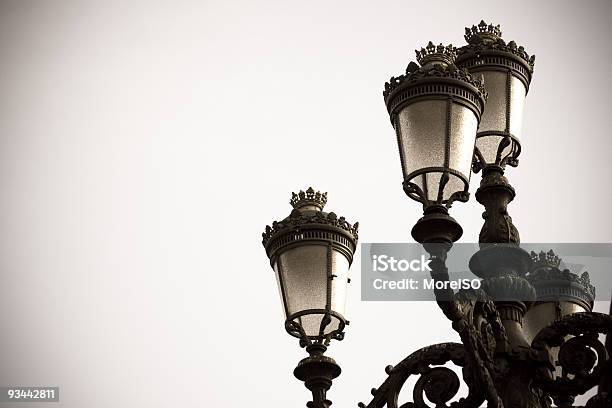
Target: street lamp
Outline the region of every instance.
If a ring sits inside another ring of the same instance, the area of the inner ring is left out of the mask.
[[[470,73],[482,75],[489,95],[487,106],[478,129],[475,154],[475,169],[493,165],[504,166],[508,164],[515,167],[518,163],[517,159],[521,151],[520,138],[524,104],[533,73],[535,56],[529,56],[522,46],[517,46],[514,41],[507,43],[501,39],[502,32],[499,25],[493,26],[482,21],[476,26],[465,29],[465,39],[469,44],[458,49],[457,66],[468,69]]]
[[[430,42],[426,47],[417,52],[417,59],[421,66],[414,63],[409,65],[405,75],[393,79],[385,85],[384,98],[396,133],[404,179],[404,189],[410,197],[422,203],[426,208],[432,205],[449,205],[455,200],[466,201],[476,132],[485,105],[484,88],[482,82],[454,65],[456,50],[452,45],[445,46],[441,44],[437,46]]]
[[[416,52],[420,66],[413,62],[408,65],[405,75],[394,77],[386,84],[383,94],[389,115],[396,133],[402,170],[404,178],[403,189],[409,197],[423,204],[425,217],[413,228],[412,235],[419,242],[444,240],[454,242],[461,236],[462,230],[458,223],[448,215],[447,208],[455,201],[467,201],[476,132],[485,104],[485,94],[482,82],[454,64],[457,49],[452,46],[435,45],[430,42],[427,47]],[[438,236],[435,232],[441,232],[445,236]]]
[[[340,374],[340,368],[333,359],[323,355],[332,339],[342,340],[344,336],[343,330],[348,322],[345,317],[345,309],[347,286],[350,281],[348,274],[358,240],[358,223],[350,224],[342,216],[322,211],[327,201],[327,193],[315,192],[312,188],[292,194],[290,202],[294,209],[288,217],[265,228],[263,243],[277,279],[285,316],[285,328],[290,335],[299,338],[301,347],[305,347],[310,356],[299,363],[293,373],[313,392],[313,402],[317,407],[331,404],[324,395],[331,385],[331,381]]]
[[[536,302],[525,317],[525,329],[531,339],[542,329],[551,323],[573,313],[584,312],[591,312],[594,306],[595,294],[595,288],[590,281],[589,273],[585,271],[580,275],[573,273],[568,269],[561,269],[561,259],[551,250],[547,252],[531,253],[533,266],[526,278],[536,290],[537,295]]]
[[[467,202],[471,171],[483,173],[475,199],[484,206],[484,224],[479,236],[479,249],[469,260],[469,269],[481,279],[481,288],[455,291],[446,285],[435,286],[434,293],[439,306],[461,338],[461,343],[442,343],[420,349],[386,371],[388,377],[380,387],[373,389],[367,408],[397,408],[399,392],[410,377],[419,375],[413,390],[413,400],[401,408],[427,408],[426,399],[437,408],[477,408],[486,402],[488,408],[551,408],[553,400],[557,407],[572,408],[575,396],[599,385],[599,392],[589,400],[585,408],[612,408],[612,316],[591,311],[595,294],[587,273],[580,276],[559,268],[560,260],[552,253],[531,254],[520,247],[520,236],[506,208],[516,195],[504,173],[507,165],[518,166],[522,111],[533,73],[534,59],[523,48],[502,39],[500,27],[483,22],[466,30],[467,45],[458,48],[430,43],[416,54],[418,63],[410,62],[405,73],[386,82],[383,96],[397,139],[405,193],[423,206],[423,216],[415,224],[411,234],[430,254],[431,277],[438,283],[448,283],[447,253],[462,234],[461,226],[448,212],[454,201]],[[351,225],[344,218],[322,211],[328,196],[310,189],[292,195],[293,210],[288,217],[265,228],[263,243],[277,278],[286,318],[285,327],[311,355],[300,362],[293,373],[312,391],[313,400],[307,404],[309,408],[327,408],[332,404],[325,395],[340,372],[340,367],[324,353],[331,340],[344,338],[345,319],[344,310],[348,272],[357,244],[357,224]],[[445,365],[450,362],[461,367],[468,395],[450,404],[459,389],[460,378]],[[598,339],[600,334],[609,334],[605,347]]]

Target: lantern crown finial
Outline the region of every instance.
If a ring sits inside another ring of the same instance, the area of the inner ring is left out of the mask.
[[[533,251],[530,253],[533,264],[527,277],[532,286],[536,289],[538,302],[561,301],[567,301],[575,303],[579,305],[587,311],[592,311],[596,293],[595,287],[591,283],[589,273],[586,271],[579,275],[570,271],[569,269],[560,269],[562,261],[560,257],[553,252],[553,249],[546,252],[542,251],[538,253]]]
[[[456,48],[452,44],[446,45],[440,44],[436,46],[430,41],[426,47],[420,50],[415,50],[417,60],[421,65],[425,65],[429,63],[443,63],[447,65],[453,64],[455,60],[456,56]]]
[[[465,66],[466,59],[472,60],[474,55],[480,62],[483,53],[508,53],[513,54],[521,58],[524,62],[524,67],[527,73],[522,74],[525,78],[526,88],[529,84],[535,63],[535,56],[528,54],[523,46],[519,46],[515,41],[510,41],[506,43],[501,37],[502,33],[499,25],[488,24],[482,21],[477,25],[475,25],[470,28],[466,27],[464,37],[469,44],[457,49],[457,66]],[[513,68],[513,64],[508,67]],[[521,70],[520,67],[515,69]]]
[[[487,24],[484,20],[480,20],[482,21],[477,25],[473,25],[471,28],[467,27],[465,29],[465,33],[464,37],[469,44],[477,43],[489,41],[495,41],[500,38],[502,34],[501,30],[500,25]]]
[[[262,235],[262,242],[269,255],[275,252],[280,248],[291,242],[303,240],[312,240],[313,236],[306,234],[293,234],[297,231],[307,229],[326,229],[330,228],[343,235],[342,240],[348,239],[351,243],[350,254],[346,257],[351,259],[357,243],[359,223],[350,224],[344,217],[332,212],[328,213],[321,211],[327,202],[327,192],[322,193],[310,187],[305,191],[293,193],[290,203],[294,208],[288,216],[281,221],[276,221],[266,227]],[[288,235],[291,237],[285,241],[276,239]],[[346,246],[350,244],[342,244]]]
[[[315,207],[314,209],[322,210],[327,202],[327,192],[322,193],[318,191],[316,191],[310,186],[306,191],[300,190],[299,193],[292,193],[292,197],[290,203],[294,209],[300,209],[306,207]]]
[[[554,252],[552,249],[547,252],[541,251],[537,253],[533,251],[530,253],[534,266],[541,266],[557,268],[560,266],[561,260]]]

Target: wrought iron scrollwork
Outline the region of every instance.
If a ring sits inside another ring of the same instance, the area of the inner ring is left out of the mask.
[[[473,371],[467,363],[466,353],[463,345],[456,343],[442,343],[423,348],[413,353],[395,366],[388,366],[385,371],[389,376],[380,387],[372,390],[373,398],[369,404],[358,403],[360,408],[381,408],[385,406],[389,408],[428,408],[432,407],[441,408],[475,408],[480,406],[485,399],[482,389],[477,386]],[[467,396],[456,401],[450,402],[457,394],[460,384],[459,378],[455,372],[443,365],[450,361],[463,369],[463,378],[470,389]],[[408,379],[414,375],[420,375],[413,390],[413,401],[399,405],[398,398],[401,390]],[[429,406],[426,400],[434,404]]]
[[[546,392],[550,393],[555,399],[572,401],[575,396],[584,393],[594,387],[600,382],[603,375],[612,371],[612,362],[604,344],[599,339],[599,334],[612,334],[612,316],[594,312],[582,312],[568,315],[541,330],[532,342],[532,348],[549,351],[558,347],[558,361],[552,363],[561,368],[561,375],[554,377],[553,375],[541,376],[537,379],[538,386]],[[597,404],[609,402],[610,395],[599,394],[591,399],[586,406],[590,407],[609,406]]]
[[[498,346],[504,346],[507,342],[506,332],[494,303],[484,290],[462,290],[456,293],[452,289],[434,290],[439,306],[452,323],[453,328],[458,332],[465,348],[467,364],[472,370],[477,382],[481,385],[481,390],[490,408],[499,408],[503,407],[495,386],[494,379],[496,370],[494,358],[494,353]],[[450,280],[445,263],[447,253],[443,246],[437,245],[426,245],[426,249],[433,256],[430,265],[432,270],[431,275],[434,280],[444,282]]]
[[[300,347],[304,348],[313,344],[320,344],[328,346],[331,340],[335,340],[340,341],[344,339],[344,332],[345,326],[349,323],[340,315],[330,310],[318,309],[309,309],[294,314],[288,317],[285,322],[285,330],[291,335],[299,339]],[[318,336],[308,336],[298,319],[306,314],[318,314],[322,315]],[[326,334],[326,329],[332,322],[332,315],[336,318],[339,326],[334,330]]]
[[[503,408],[502,404],[494,383],[494,378],[496,370],[494,356],[495,350],[499,345],[507,343],[507,337],[498,312],[493,302],[483,290],[464,290],[455,294],[454,301],[461,313],[457,318],[453,319],[453,327],[459,334],[467,352],[469,366],[474,367],[474,373],[490,408]]]

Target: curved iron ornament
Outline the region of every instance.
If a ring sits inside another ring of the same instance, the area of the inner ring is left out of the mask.
[[[451,169],[437,168],[425,168],[411,173],[402,184],[404,192],[411,198],[414,200],[422,203],[424,208],[434,205],[436,201],[442,201],[441,196],[444,189],[449,180],[449,174],[454,175],[461,179],[464,184],[465,191],[456,191],[446,200],[444,206],[447,208],[451,208],[454,202],[467,202],[470,195],[468,191],[469,187],[469,182],[463,178],[461,174]],[[420,176],[426,177],[426,175],[432,171],[436,171],[442,173],[440,185],[438,191],[437,200],[432,201],[428,199],[426,194],[418,185],[411,181],[408,181]]]
[[[321,344],[328,346],[331,339],[340,341],[344,339],[344,330],[348,322],[343,316],[333,310],[317,309],[308,309],[293,314],[286,319],[285,324],[286,331],[291,335],[299,339],[300,347],[304,348],[312,344]],[[300,317],[314,314],[324,315],[321,321],[319,332],[317,336],[308,336],[299,321]],[[324,333],[327,326],[332,323],[332,316],[336,318],[338,322],[338,328],[334,330],[326,335]]]
[[[612,360],[605,346],[599,339],[600,334],[610,335],[612,331],[612,316],[605,314],[593,312],[583,312],[568,315],[561,319],[552,323],[537,334],[532,343],[532,348],[549,352],[554,348],[559,348],[558,361],[553,363],[561,369],[561,375],[557,377],[549,376],[539,376],[536,381],[539,387],[557,399],[573,401],[574,397],[588,391],[600,383],[603,376],[612,372]],[[601,400],[606,404],[610,403],[610,396],[606,393],[601,393],[590,399],[586,407],[597,407]]]
[[[447,210],[456,201],[467,201],[470,174],[464,175],[449,165],[450,131],[447,125],[445,158],[443,167],[424,167],[407,174],[398,118],[399,111],[412,103],[433,98],[447,100],[447,124],[452,103],[471,109],[479,120],[483,114],[486,90],[479,76],[484,69],[506,73],[506,127],[478,132],[475,138],[494,136],[498,138],[496,150],[487,151],[487,161],[476,144],[472,158],[473,172],[482,171],[482,180],[474,198],[486,208],[483,216],[485,221],[479,236],[480,250],[470,260],[469,269],[481,279],[482,289],[454,291],[445,285],[434,289],[436,301],[463,343],[442,343],[423,348],[411,354],[394,367],[389,365],[385,370],[388,376],[378,389],[372,389],[373,398],[367,405],[359,403],[360,408],[476,408],[485,404],[489,408],[551,408],[553,400],[558,408],[612,408],[612,316],[599,313],[585,312],[568,315],[543,328],[531,343],[523,326],[523,318],[536,299],[538,279],[551,279],[550,270],[537,276],[530,274],[533,257],[519,247],[520,235],[508,212],[508,206],[515,196],[515,191],[504,174],[506,165],[517,166],[521,147],[510,126],[511,78],[517,77],[528,91],[535,59],[512,41],[506,44],[502,39],[500,27],[482,22],[466,31],[467,45],[460,49],[456,65],[452,65],[456,48],[430,45],[416,54],[421,66],[411,61],[404,75],[393,77],[385,85],[383,96],[397,137],[406,195],[424,205],[424,216],[413,226],[412,235],[431,256],[431,275],[436,283],[450,281],[446,261],[448,252],[464,231]],[[352,262],[357,242],[358,223],[352,225],[334,213],[322,212],[328,196],[310,189],[293,195],[291,202],[295,210],[286,218],[267,227],[262,237],[271,265],[281,251],[303,243],[320,242],[332,246]],[[308,309],[288,316],[284,326],[289,334],[300,339],[310,356],[300,361],[293,374],[313,393],[308,408],[329,408],[332,402],[326,397],[333,380],[341,374],[340,365],[324,354],[331,339],[342,340],[347,321],[327,305],[327,309]],[[591,311],[594,292],[587,275],[581,278],[586,295],[572,298]],[[300,317],[314,314],[322,315],[319,328],[306,334]],[[598,386],[600,391],[582,407],[574,406],[574,397]],[[411,401],[400,404],[399,397],[407,381],[415,379]],[[462,381],[456,372],[445,366],[449,361],[461,368],[462,377],[468,389],[467,397],[457,396]],[[463,187],[446,198],[444,191],[452,175],[463,182]],[[437,192],[429,191],[426,176],[431,173],[441,173]],[[605,346],[598,338],[606,334],[609,342]],[[427,64],[427,59],[445,64]],[[422,186],[414,181],[424,176]]]
[[[503,136],[498,146],[494,165],[504,168],[508,165],[513,167],[517,167],[519,162],[518,156],[520,155],[521,148],[520,143],[516,137],[509,133],[497,132],[480,132],[477,138],[486,137],[490,135],[496,135]],[[486,160],[484,158],[478,147],[475,147],[472,165],[472,172],[477,173],[487,166]],[[512,148],[504,155],[504,151],[509,146]]]
[[[465,348],[468,365],[473,368],[473,374],[480,386],[490,408],[502,408],[503,406],[494,381],[496,373],[495,360],[495,351],[499,348],[505,348],[509,342],[498,311],[489,295],[482,289],[459,290],[456,294],[451,288],[446,289],[433,289],[438,304],[445,315],[452,323],[453,330],[457,331]],[[433,258],[430,264],[432,277],[435,281],[448,282],[449,278],[448,270],[445,263],[448,251],[451,247],[438,244],[429,245],[425,244],[425,248]]]
[[[407,357],[395,366],[387,366],[385,370],[388,377],[379,388],[372,389],[373,400],[366,405],[359,402],[359,408],[381,408],[385,406],[389,408],[458,408],[477,408],[485,401],[484,395],[478,386],[471,369],[467,364],[467,358],[464,346],[458,343],[441,343],[420,349]],[[460,381],[455,372],[442,366],[450,361],[463,369],[463,377],[470,390],[467,397],[448,403],[459,391]],[[412,375],[420,375],[413,390],[413,402],[409,402],[399,405],[398,398],[405,383]],[[430,401],[436,405],[429,405],[425,402],[425,398]]]

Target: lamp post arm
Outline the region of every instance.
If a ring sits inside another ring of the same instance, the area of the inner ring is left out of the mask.
[[[425,244],[424,246],[431,256],[431,275],[434,280],[434,293],[439,306],[447,318],[452,321],[452,326],[458,333],[464,345],[467,364],[471,367],[477,383],[483,386],[482,392],[487,401],[490,408],[503,408],[503,404],[496,390],[492,374],[494,370],[493,355],[497,341],[505,342],[505,332],[494,305],[483,291],[461,291],[457,293],[447,285],[435,285],[436,281],[445,283],[450,281],[446,260],[451,245],[437,244]],[[481,317],[490,326],[490,336],[485,336],[477,327],[476,321]]]
[[[446,253],[442,256],[434,255],[436,254],[430,252],[431,256],[431,260],[430,264],[431,270],[430,274],[434,281],[434,294],[437,302],[440,308],[448,319],[454,322],[462,319],[463,315],[462,309],[456,299],[454,290],[449,287],[445,284],[450,280],[445,261],[446,257]],[[435,283],[441,282],[444,284],[439,287]]]
[[[378,387],[371,390],[373,398],[367,405],[363,403],[357,404],[361,408],[397,408],[401,405],[403,407],[418,407],[427,408],[432,407],[425,402],[425,397],[437,407],[443,407],[452,406],[458,408],[479,408],[486,398],[474,375],[474,370],[469,366],[464,345],[456,343],[441,343],[422,348],[411,354],[395,366],[388,365],[385,369],[388,378]],[[443,365],[450,362],[463,369],[463,379],[468,387],[468,395],[459,401],[450,403],[449,401],[455,397],[460,387],[460,379],[453,371]],[[412,376],[418,376],[412,392],[413,402],[402,404],[398,401],[403,388],[406,383]]]
[[[448,270],[446,266],[446,260],[453,243],[457,241],[462,235],[462,229],[458,222],[448,214],[448,208],[440,205],[430,205],[424,209],[424,215],[413,227],[411,233],[414,239],[423,245],[423,248],[430,254],[430,274],[434,281],[434,293],[438,304],[449,320],[454,321],[460,319],[462,315],[461,310],[455,298],[455,293],[448,285],[449,279]],[[439,289],[437,283],[442,282]]]

